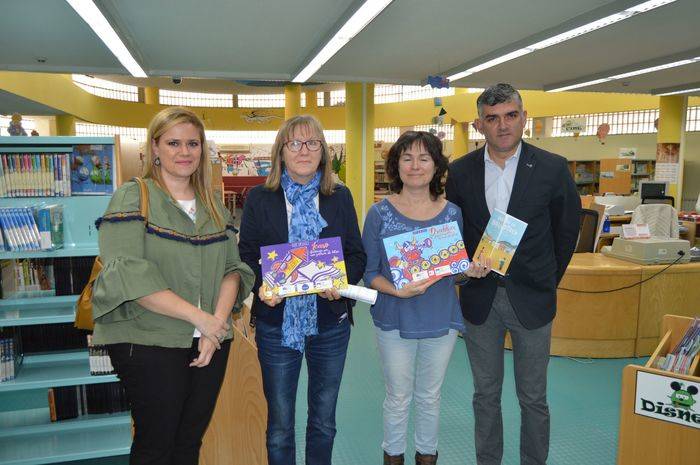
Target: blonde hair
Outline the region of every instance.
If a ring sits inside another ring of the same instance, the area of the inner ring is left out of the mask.
[[[183,107],[168,107],[155,115],[149,125],[147,135],[147,143],[145,149],[145,169],[144,178],[151,178],[159,187],[172,196],[163,180],[160,166],[154,164],[155,157],[152,150],[153,143],[158,144],[160,137],[171,128],[179,124],[192,124],[198,130],[201,144],[201,154],[198,168],[190,177],[190,182],[196,194],[200,198],[209,214],[219,227],[224,227],[224,219],[216,204],[211,182],[212,176],[209,160],[209,151],[203,123],[195,113]]]
[[[283,151],[285,144],[297,128],[305,128],[308,132],[315,133],[321,141],[321,158],[318,169],[321,174],[320,187],[319,189],[322,194],[329,195],[333,192],[335,185],[328,146],[324,136],[323,129],[320,123],[314,116],[308,115],[299,115],[286,120],[279,129],[271,151],[271,169],[264,185],[264,187],[269,190],[275,191],[280,188],[282,173],[284,169],[283,162]]]

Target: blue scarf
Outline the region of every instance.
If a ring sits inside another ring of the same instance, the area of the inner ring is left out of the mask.
[[[318,239],[322,229],[327,226],[327,222],[323,219],[315,205],[315,199],[319,192],[321,175],[318,171],[313,179],[304,186],[293,181],[285,169],[282,174],[281,184],[287,200],[292,206],[292,210],[288,238],[289,242],[305,241]],[[290,297],[286,299],[283,318],[282,333],[282,345],[303,352],[305,345],[305,336],[318,334],[317,323],[317,302],[315,294]]]

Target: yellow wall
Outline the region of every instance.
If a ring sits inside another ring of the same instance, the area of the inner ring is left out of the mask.
[[[145,128],[153,115],[164,106],[156,104],[135,103],[97,97],[74,85],[70,75],[12,72],[0,72],[0,89],[57,109],[67,114],[58,125],[63,133],[65,124],[72,116],[91,123]],[[612,94],[575,92],[551,93],[536,91],[522,91],[524,105],[530,117],[611,112],[659,108],[659,97],[635,94]],[[639,135],[609,136],[605,145],[601,145],[595,137],[530,139],[534,144],[573,159],[597,159],[617,156],[618,147],[638,147],[640,158],[651,159],[655,157],[656,135]],[[431,123],[432,117],[437,115],[439,108],[434,106],[432,98],[414,101],[374,105],[374,127],[410,126]],[[221,130],[276,130],[284,117],[284,109],[263,109],[256,112],[276,117],[264,123],[247,122],[244,117],[252,112],[248,109],[192,108],[202,117],[208,129]],[[684,199],[695,198],[700,190],[700,135],[693,133],[687,135],[685,153]],[[447,111],[446,121],[455,120],[470,123],[476,116],[476,100],[479,94],[460,93],[442,98],[442,105]],[[315,107],[300,110],[316,115],[326,129],[345,129],[345,107]],[[689,97],[688,106],[700,106],[700,97]],[[446,152],[452,154],[452,142],[447,142]],[[473,151],[476,141],[469,141],[469,149]]]
[[[97,97],[74,85],[70,75],[14,72],[0,72],[0,89],[46,105],[92,123],[132,127],[146,127],[153,115],[164,106],[155,104],[135,103]],[[523,91],[522,96],[529,116],[550,116],[571,114],[605,112],[659,108],[659,97],[633,94],[613,94],[568,92],[551,94],[539,91]],[[439,109],[433,105],[432,98],[398,103],[380,104],[375,106],[375,127],[411,126],[421,124],[429,124]],[[284,116],[284,109],[265,109],[256,111],[278,118],[262,123],[245,122],[244,116],[250,114],[251,109],[193,108],[204,120],[208,128],[216,130],[276,130]],[[448,113],[446,120],[471,121],[476,117],[476,99],[479,94],[458,94],[451,96],[442,97],[442,105]],[[326,129],[345,129],[345,110],[343,106],[301,109],[317,116]],[[691,98],[688,105],[700,105],[700,98]]]

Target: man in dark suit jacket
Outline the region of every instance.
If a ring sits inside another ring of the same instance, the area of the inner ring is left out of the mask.
[[[498,84],[485,90],[477,100],[478,118],[474,124],[487,140],[485,146],[451,163],[446,187],[447,199],[461,207],[464,221],[464,239],[468,252],[472,257],[494,209],[502,210],[528,224],[505,277],[492,272],[481,279],[471,279],[460,287],[460,302],[466,326],[465,339],[474,380],[475,445],[478,465],[500,465],[503,451],[503,431],[501,409],[504,340],[506,331],[511,333],[517,395],[521,406],[521,465],[545,465],[549,447],[549,413],[546,398],[546,373],[549,356],[552,323],[556,310],[556,289],[572,256],[578,238],[581,202],[565,158],[542,150],[521,140],[527,117],[520,94],[509,84]],[[477,257],[472,266],[486,266]]]

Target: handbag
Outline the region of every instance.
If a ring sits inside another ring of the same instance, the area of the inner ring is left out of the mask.
[[[103,267],[103,264],[98,255],[94,261],[88,281],[81,293],[76,303],[75,310],[75,317],[74,326],[79,329],[94,330],[94,323],[92,311],[92,307],[93,285]],[[138,182],[140,189],[140,215],[144,218],[144,222],[148,222],[149,202],[149,195],[148,188],[144,180],[135,176],[132,180]]]

